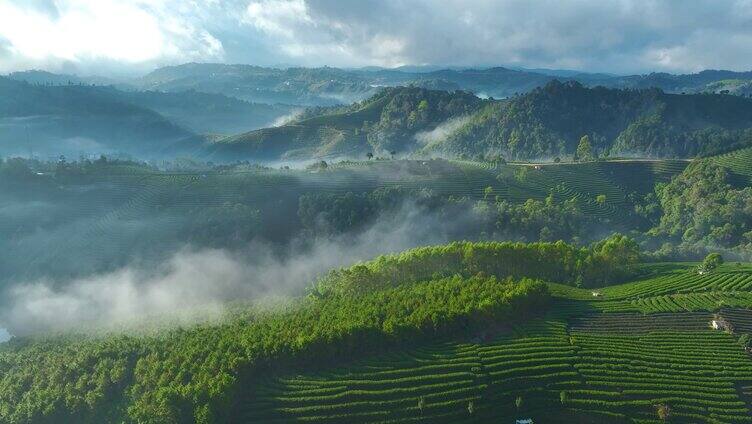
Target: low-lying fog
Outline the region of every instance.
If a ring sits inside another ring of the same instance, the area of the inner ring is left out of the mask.
[[[447,218],[434,215],[406,202],[397,212],[378,219],[371,226],[355,235],[330,238],[298,243],[294,241],[282,252],[268,244],[253,242],[238,250],[196,248],[184,246],[175,250],[166,259],[155,264],[135,262],[112,271],[65,279],[47,276],[24,281],[7,282],[0,306],[0,324],[14,334],[21,335],[42,331],[68,330],[94,326],[111,328],[120,327],[132,320],[146,317],[171,315],[177,322],[187,323],[221,316],[226,302],[244,299],[258,300],[268,296],[297,295],[319,275],[330,269],[347,265],[385,253],[396,252],[421,245],[442,243],[451,239],[451,232],[465,224],[463,216]],[[76,260],[76,252],[68,252],[69,260]],[[92,238],[91,243],[103,243]]]

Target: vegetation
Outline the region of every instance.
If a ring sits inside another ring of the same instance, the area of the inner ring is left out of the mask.
[[[218,327],[201,326],[188,330],[169,331],[154,337],[113,336],[10,344],[0,350],[0,367],[3,371],[0,386],[0,422],[59,422],[73,419],[80,422],[99,422],[106,416],[142,422],[211,422],[228,419],[227,409],[239,384],[267,367],[278,369],[285,364],[305,364],[316,358],[328,360],[362,354],[391,345],[410,344],[418,340],[456,333],[539,313],[548,301],[545,284],[526,279],[517,281],[483,277],[464,278],[456,276],[362,292],[357,296],[333,294],[325,299],[311,297],[294,302],[278,312],[245,312]],[[69,380],[76,384],[58,384]]]
[[[657,225],[652,231],[653,234],[669,236],[689,248],[700,245],[709,246],[716,246],[739,251],[748,251],[752,245],[752,188],[736,186],[728,170],[710,161],[699,161],[691,166],[668,184],[658,186],[656,190],[658,201],[663,212]]]

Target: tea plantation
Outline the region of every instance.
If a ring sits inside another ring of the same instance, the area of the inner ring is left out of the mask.
[[[681,423],[752,423],[752,356],[737,342],[740,336],[752,330],[752,267],[728,264],[711,273],[700,275],[693,264],[657,264],[644,267],[645,276],[637,281],[596,290],[585,290],[550,283],[555,302],[546,316],[518,324],[488,329],[458,338],[436,340],[413,348],[387,352],[339,365],[311,365],[292,372],[272,374],[254,383],[237,409],[248,422],[271,423],[304,422],[370,423],[505,422],[531,418],[537,423],[658,423],[667,421]],[[726,322],[727,330],[712,330],[711,321]]]

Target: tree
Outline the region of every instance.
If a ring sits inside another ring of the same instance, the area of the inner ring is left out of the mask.
[[[394,156],[395,158],[397,152],[395,150],[391,150],[393,151],[390,151],[391,158],[394,159]]]
[[[580,140],[575,153],[575,160],[580,161],[589,161],[594,159],[592,147],[589,136],[585,134]]]
[[[602,205],[606,204],[607,198],[608,197],[604,194],[601,194],[596,197],[596,202],[601,205]]]
[[[722,256],[718,253],[709,253],[705,258],[701,266],[702,269],[706,271],[711,271],[715,269],[719,266],[723,264],[724,261]]]
[[[372,154],[374,153],[368,152],[366,155],[367,159],[370,160],[372,159],[374,155]]]
[[[522,408],[523,404],[523,399],[521,396],[517,396],[515,400],[515,405],[518,410],[519,410]]]
[[[660,420],[665,421],[667,421],[671,416],[671,409],[669,405],[667,404],[660,404],[656,405],[657,414]]]
[[[752,347],[752,337],[748,334],[744,334],[739,337],[738,342],[742,347],[742,348],[746,349]]]
[[[554,159],[554,163],[559,163],[561,162],[561,158],[559,157],[555,157]]]
[[[484,200],[487,200],[493,193],[493,187],[489,186],[484,189]]]

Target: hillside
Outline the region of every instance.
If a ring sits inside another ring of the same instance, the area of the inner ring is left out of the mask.
[[[334,271],[318,282],[309,296],[283,304],[277,311],[240,308],[223,323],[128,336],[111,335],[16,340],[0,348],[0,400],[11,407],[0,410],[0,420],[11,422],[99,421],[220,422],[448,422],[486,422],[504,417],[531,418],[543,422],[658,423],[661,408],[679,422],[716,423],[747,423],[752,409],[752,360],[743,347],[752,328],[751,266],[729,264],[700,276],[693,264],[637,264],[633,249],[618,236],[584,250],[563,244],[461,243],[417,249]],[[630,282],[603,287],[603,270],[623,271]],[[600,288],[587,290],[575,288],[575,280]],[[727,327],[726,331],[712,330],[713,320]]]
[[[31,84],[0,77],[0,126],[4,129],[0,133],[0,154],[5,155],[28,155],[32,153],[45,157],[55,157],[60,155],[75,156],[82,154],[112,154],[123,153],[141,157],[150,157],[191,152],[203,141],[195,134],[179,126],[152,110],[130,103],[118,95],[114,90],[80,85],[44,86]]]
[[[271,159],[278,158],[308,159],[335,156],[364,156],[368,151],[388,156],[392,151],[401,154],[408,153],[416,147],[416,134],[435,128],[449,119],[469,115],[479,108],[484,102],[470,93],[433,91],[415,87],[386,88],[369,99],[348,107],[324,110],[319,114],[278,127],[259,130],[221,140],[208,148],[208,156],[214,160],[231,160],[243,158]]]
[[[423,150],[472,155],[496,151],[507,157],[516,159],[566,157],[573,154],[581,137],[588,134],[596,154],[602,154],[650,157],[691,157],[738,143],[743,139],[749,139],[748,129],[752,127],[752,100],[726,95],[672,95],[656,90],[618,90],[599,87],[591,89],[574,82],[562,83],[554,81],[525,95],[500,103],[492,104],[474,115],[467,124],[440,142],[428,146]]]
[[[277,128],[270,128],[225,139],[209,148],[213,159],[248,158],[315,158],[340,155],[362,156],[369,152],[386,155],[393,151],[399,154],[442,155],[457,157],[486,157],[500,155],[508,159],[523,160],[572,156],[584,134],[590,137],[594,155],[629,156],[660,158],[690,158],[748,143],[752,140],[752,100],[731,95],[673,95],[657,90],[623,90],[586,87],[578,83],[553,81],[524,95],[501,101],[480,100],[464,92],[438,92],[412,87],[387,89],[359,104],[304,114],[305,119]]]
[[[28,83],[8,78],[0,78],[0,123],[4,130],[0,139],[3,143],[2,153],[7,155],[20,154],[28,155],[30,150],[45,157],[64,155],[125,153],[142,158],[159,155],[191,154],[203,141],[197,134],[234,134],[273,125],[279,120],[292,116],[296,110],[290,106],[256,104],[221,95],[188,91],[169,93],[153,91],[121,91],[112,86],[95,86],[82,83],[61,82],[69,76],[50,74],[59,78],[53,81]],[[22,74],[37,76],[38,72]]]
[[[297,109],[290,106],[278,104],[273,105],[248,102],[219,94],[202,93],[194,91],[170,92],[146,91],[123,91],[112,93],[122,100],[154,111],[180,126],[198,134],[219,134],[230,135],[275,125],[277,121],[286,117],[291,117]]]

